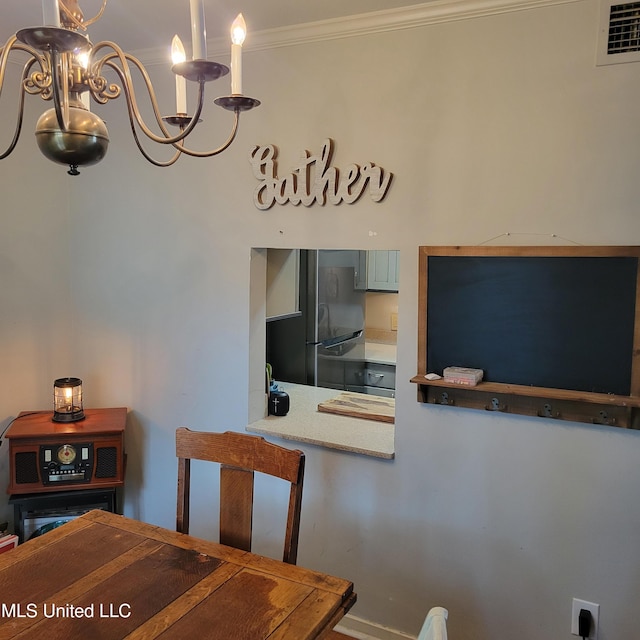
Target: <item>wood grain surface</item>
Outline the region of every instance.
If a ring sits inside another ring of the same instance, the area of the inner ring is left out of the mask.
[[[308,640],[320,638],[340,620],[356,600],[352,582],[102,511],[93,511],[0,556],[0,640],[38,638],[74,640],[82,638],[135,639],[205,637],[212,640]]]
[[[327,413],[331,413],[353,417],[363,418],[390,423],[394,423],[395,419],[395,398],[390,398],[372,395],[348,392],[342,392],[336,397],[318,404],[318,411]]]

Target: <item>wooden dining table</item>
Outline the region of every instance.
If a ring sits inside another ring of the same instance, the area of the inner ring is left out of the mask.
[[[356,596],[350,581],[236,549],[100,510],[93,510],[0,556],[0,639],[27,638],[54,640],[97,639],[112,640],[127,639],[272,640],[306,640],[324,638],[355,602]]]

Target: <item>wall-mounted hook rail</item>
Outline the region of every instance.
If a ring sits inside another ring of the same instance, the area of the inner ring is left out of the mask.
[[[440,380],[427,380],[424,374],[413,377],[410,381],[418,384],[418,402],[463,408],[490,411],[512,415],[524,415],[548,419],[560,420],[640,430],[640,396],[611,396],[607,394],[590,393],[483,382],[475,386],[466,386]]]

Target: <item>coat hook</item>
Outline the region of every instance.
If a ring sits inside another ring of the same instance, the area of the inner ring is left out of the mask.
[[[542,408],[538,410],[537,414],[539,417],[552,418],[558,419],[562,417],[559,411],[554,412],[551,403],[545,403]]]
[[[505,404],[501,404],[499,398],[495,397],[491,399],[490,404],[486,405],[485,409],[489,411],[508,412],[508,406]]]
[[[593,424],[598,424],[602,425],[615,426],[616,422],[615,416],[610,418],[605,410],[600,410],[596,416],[592,420]]]

